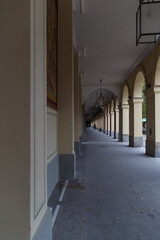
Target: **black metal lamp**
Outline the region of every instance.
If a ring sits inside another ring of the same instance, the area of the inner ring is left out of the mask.
[[[104,105],[104,98],[102,94],[102,80],[100,80],[100,94],[98,98],[98,105],[99,107],[103,107]]]
[[[152,43],[150,44],[156,43],[160,34],[160,1],[156,0],[139,0],[139,5],[138,9],[136,13],[136,45],[143,44],[147,44]]]

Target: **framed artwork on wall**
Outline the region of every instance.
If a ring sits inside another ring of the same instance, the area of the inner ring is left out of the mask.
[[[58,49],[58,1],[56,0],[47,0],[47,106],[55,110],[59,110],[57,108],[58,101],[57,103],[58,97]]]

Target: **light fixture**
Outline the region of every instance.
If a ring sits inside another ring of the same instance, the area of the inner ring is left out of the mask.
[[[160,1],[154,0],[139,0],[139,5],[138,9],[136,13],[136,45],[141,44],[143,44],[156,43],[159,37],[160,33],[160,9]]]
[[[102,94],[102,80],[100,80],[100,94],[98,98],[98,103],[99,107],[104,107],[104,98]]]

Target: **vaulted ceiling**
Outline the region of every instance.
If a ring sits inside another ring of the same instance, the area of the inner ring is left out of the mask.
[[[119,86],[150,51],[153,45],[142,45],[136,46],[136,11],[139,4],[139,0],[82,0],[82,13],[80,13],[80,4],[81,0],[73,0],[74,10],[74,43],[76,51],[78,51],[80,55],[79,62],[80,73],[82,73],[82,90],[84,93],[86,87],[90,86],[94,89],[99,86],[99,79],[103,79],[103,84],[105,87],[113,85]],[[86,92],[83,96],[84,100],[87,96]],[[87,97],[93,97],[91,95]]]

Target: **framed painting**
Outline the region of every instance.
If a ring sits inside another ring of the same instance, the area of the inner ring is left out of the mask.
[[[58,1],[56,0],[47,0],[47,106],[55,110],[59,110],[57,108],[58,101],[57,103],[58,95],[57,97],[58,91]]]

